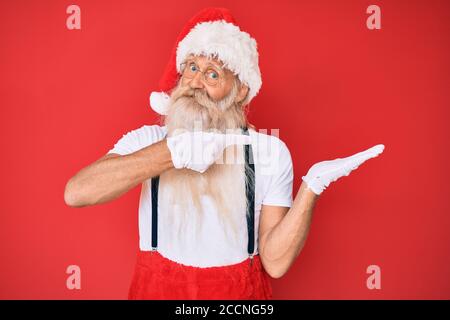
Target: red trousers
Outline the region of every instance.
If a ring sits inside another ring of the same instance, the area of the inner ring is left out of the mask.
[[[226,266],[201,268],[183,265],[170,260],[164,257],[157,251],[139,251],[132,281],[129,292],[128,299],[154,299],[177,300],[181,299],[188,300],[194,299],[205,300],[209,299],[216,300],[230,300],[243,299],[248,300],[272,298],[272,289],[269,276],[263,268],[259,255],[254,255],[253,260],[249,258],[240,263]]]

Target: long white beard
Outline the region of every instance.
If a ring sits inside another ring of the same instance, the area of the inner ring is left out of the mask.
[[[218,161],[211,166],[203,174],[187,169],[171,169],[161,174],[159,198],[161,203],[170,216],[172,226],[178,229],[177,235],[182,239],[186,232],[198,235],[202,226],[203,215],[216,213],[203,210],[203,201],[210,201],[217,210],[217,214],[230,240],[238,239],[237,234],[242,217],[246,214],[245,177],[245,166],[243,146],[230,146],[224,152],[223,161]],[[237,92],[236,83],[230,94],[219,102],[212,101],[203,90],[192,90],[187,87],[181,87],[181,80],[171,95],[171,102],[165,122],[169,136],[176,134],[177,129],[192,131],[199,129],[203,131],[214,130],[223,132],[236,128],[238,133],[246,123],[244,111],[233,102]]]

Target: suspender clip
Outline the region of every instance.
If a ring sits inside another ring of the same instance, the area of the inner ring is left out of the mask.
[[[250,260],[250,266],[252,266],[254,254],[250,254],[249,256]]]

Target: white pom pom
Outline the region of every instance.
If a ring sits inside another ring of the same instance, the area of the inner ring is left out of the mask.
[[[170,101],[170,97],[164,92],[151,92],[150,97],[150,105],[153,110],[159,114],[163,115],[167,115],[167,113]]]

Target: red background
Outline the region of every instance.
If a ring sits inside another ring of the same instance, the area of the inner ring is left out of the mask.
[[[206,6],[226,6],[233,12],[241,27],[258,40],[263,81],[262,91],[252,102],[251,121],[259,128],[280,128],[280,137],[290,148],[294,163],[296,193],[303,174],[316,162],[350,155],[379,143],[385,144],[385,153],[329,186],[317,204],[307,245],[287,274],[273,283],[275,299],[349,299],[450,298],[449,173],[448,123],[449,117],[449,71],[450,7],[447,1],[76,1],[81,9],[81,30],[67,30],[66,23],[68,1],[2,1],[0,5],[0,103],[1,107],[0,140],[1,149],[0,166],[2,182],[0,186],[0,298],[75,299],[126,298],[138,246],[137,213],[140,187],[111,203],[80,209],[67,208],[63,199],[65,182],[80,169],[105,154],[123,134],[144,124],[155,124],[158,118],[148,107],[149,92],[156,89],[178,32],[191,16]],[[369,30],[366,26],[366,9],[371,3],[381,6],[382,30]],[[67,290],[65,269],[72,263],[81,267],[81,290]],[[381,291],[366,288],[366,267],[372,264],[381,266]]]

